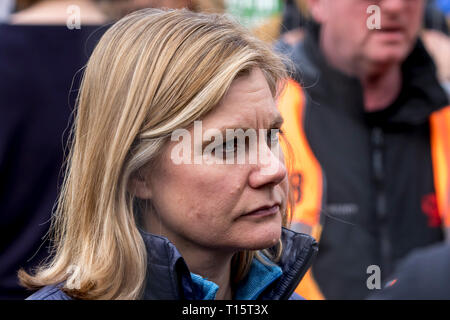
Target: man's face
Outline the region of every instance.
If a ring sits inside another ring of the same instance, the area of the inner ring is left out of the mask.
[[[421,26],[424,9],[424,0],[310,0],[311,7],[314,18],[322,25],[322,32],[321,36],[322,42],[328,42],[327,46],[333,49],[333,54],[338,55],[337,61],[342,60],[360,63],[369,63],[382,64],[403,62],[412,49]],[[380,16],[380,29],[369,29],[368,22],[373,22],[375,12],[367,12],[370,5],[378,5]]]

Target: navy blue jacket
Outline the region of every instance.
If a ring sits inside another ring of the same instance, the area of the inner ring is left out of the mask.
[[[242,287],[242,299],[277,300],[297,299],[300,297],[293,293],[298,284],[310,266],[318,250],[317,243],[312,237],[283,228],[282,236],[283,244],[283,255],[275,267],[267,266],[255,261],[249,274],[239,284],[237,291]],[[150,300],[177,300],[181,299],[194,300],[200,300],[207,299],[205,289],[211,289],[206,285],[210,281],[198,281],[199,276],[191,274],[184,260],[174,245],[166,238],[147,233],[141,232],[146,246],[148,259],[147,276],[143,299]],[[60,285],[44,287],[29,297],[28,300],[70,300],[71,298],[60,289]],[[259,278],[259,287],[251,286],[252,269],[265,269],[265,274]],[[276,277],[271,277],[276,273]]]

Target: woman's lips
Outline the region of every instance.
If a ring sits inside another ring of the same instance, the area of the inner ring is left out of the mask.
[[[244,217],[264,217],[274,215],[278,213],[279,211],[279,206],[277,203],[275,206],[258,209],[256,210],[243,215],[241,216]]]

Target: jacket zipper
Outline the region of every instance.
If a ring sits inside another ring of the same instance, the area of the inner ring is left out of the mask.
[[[375,191],[375,211],[378,230],[379,251],[380,259],[380,267],[382,279],[391,273],[392,269],[392,247],[389,234],[389,228],[387,212],[386,180],[384,161],[385,153],[385,139],[383,130],[379,127],[374,127],[371,133],[372,155],[372,168]]]

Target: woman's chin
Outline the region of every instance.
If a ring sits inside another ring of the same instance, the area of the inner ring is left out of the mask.
[[[251,250],[260,250],[270,248],[274,246],[278,243],[281,236],[281,227],[270,230],[266,230],[262,233],[253,232],[248,234],[244,243],[242,243],[243,247],[242,249]]]

